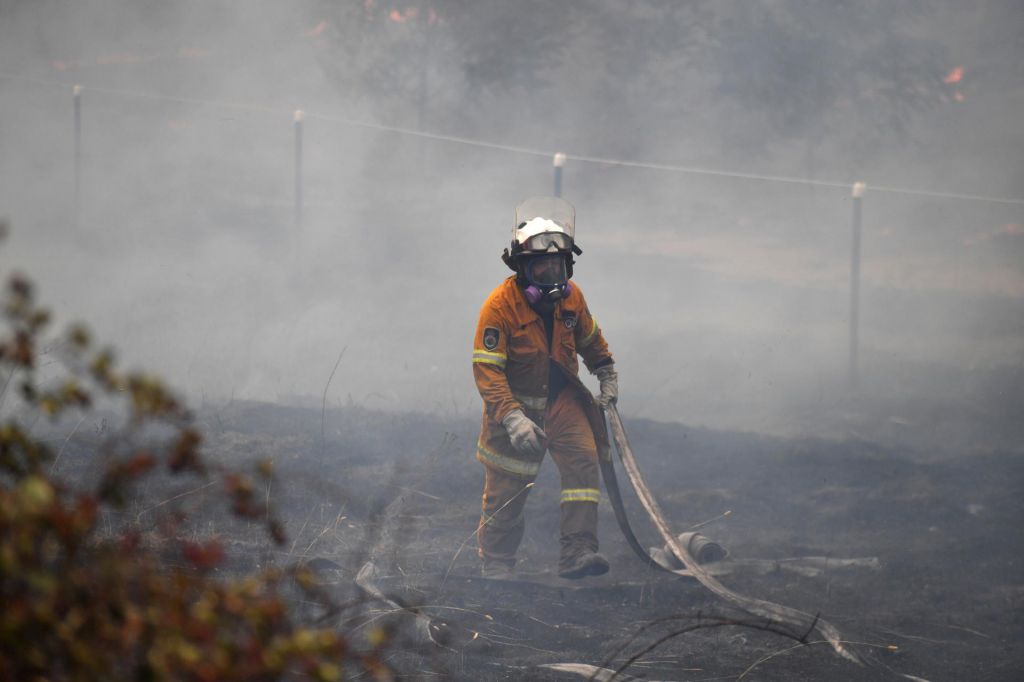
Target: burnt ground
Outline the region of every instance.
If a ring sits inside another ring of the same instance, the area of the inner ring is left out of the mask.
[[[638,460],[668,519],[679,532],[730,511],[700,530],[729,548],[733,560],[826,556],[834,559],[877,557],[879,567],[829,568],[813,576],[776,567],[758,571],[742,566],[720,580],[739,593],[794,607],[829,620],[870,664],[861,668],[837,657],[813,635],[805,645],[758,628],[758,620],[732,610],[696,582],[651,571],[634,556],[620,536],[607,501],[601,502],[601,548],[613,565],[609,575],[575,582],[560,581],[551,571],[557,559],[558,471],[547,461],[530,499],[518,582],[479,579],[473,531],[478,519],[483,470],[473,457],[477,420],[377,412],[355,407],[326,411],[238,402],[200,415],[209,456],[235,465],[270,457],[278,476],[265,492],[287,524],[289,543],[275,548],[236,522],[209,520],[198,531],[221,537],[231,548],[229,572],[314,560],[329,593],[342,602],[356,594],[354,575],[369,557],[379,566],[378,588],[444,626],[438,647],[417,637],[416,616],[370,600],[357,616],[330,620],[359,640],[381,625],[395,636],[387,660],[409,679],[584,679],[578,675],[537,667],[546,664],[578,663],[618,668],[640,653],[625,673],[650,680],[879,680],[911,675],[928,680],[1016,680],[1024,678],[1024,455],[1004,442],[990,448],[980,433],[974,449],[923,447],[886,438],[781,438],[624,418]],[[631,490],[625,500],[636,531],[646,545],[660,544]],[[643,653],[656,639],[721,616],[741,623],[693,629]],[[303,603],[309,616],[323,616],[322,605]],[[151,493],[143,509],[157,505],[167,493]],[[73,466],[70,450],[62,466]],[[176,502],[195,502],[195,493]]]

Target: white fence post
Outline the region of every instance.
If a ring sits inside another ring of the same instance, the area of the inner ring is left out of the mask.
[[[562,197],[562,186],[563,168],[566,162],[567,158],[564,153],[558,152],[553,156],[553,195],[556,197]]]
[[[855,182],[852,187],[851,193],[852,199],[851,240],[849,343],[849,354],[848,377],[849,385],[852,390],[856,390],[859,382],[859,347],[860,301],[861,247],[862,215],[862,204],[866,186],[864,182]]]
[[[77,84],[73,86],[73,109],[74,143],[74,181],[75,185],[74,194],[74,218],[76,227],[80,224],[81,202],[81,156],[81,99],[82,87]]]
[[[294,111],[295,170],[294,203],[294,225],[296,233],[296,241],[298,241],[303,223],[303,148],[303,129],[304,113],[302,109]]]

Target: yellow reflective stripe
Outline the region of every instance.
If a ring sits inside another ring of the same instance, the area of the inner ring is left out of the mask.
[[[531,410],[544,411],[547,407],[547,396],[540,397],[526,396],[517,394],[513,394],[515,399],[523,405]]]
[[[561,491],[561,502],[589,502],[598,503],[600,498],[600,490],[593,488],[580,488],[578,489],[565,489]]]
[[[483,350],[474,350],[473,357],[473,363],[489,364],[493,364],[503,368],[507,365],[507,355],[502,353],[491,352]]]
[[[513,474],[524,476],[534,476],[539,472],[540,466],[540,462],[529,462],[516,459],[493,452],[486,448],[482,443],[478,442],[477,451],[477,458],[482,462],[491,464],[503,470]]]
[[[598,327],[597,323],[596,318],[592,317],[592,325],[591,329],[587,335],[579,343],[579,347],[584,348],[588,346],[596,337],[598,331]]]

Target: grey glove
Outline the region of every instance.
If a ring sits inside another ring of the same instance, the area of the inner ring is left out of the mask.
[[[613,365],[606,365],[597,369],[595,373],[600,382],[600,394],[598,397],[598,403],[603,407],[617,403],[618,391],[617,374]]]
[[[547,448],[547,437],[543,430],[534,422],[525,415],[522,410],[514,409],[505,415],[502,422],[507,431],[514,449],[523,454],[536,456],[544,453]]]

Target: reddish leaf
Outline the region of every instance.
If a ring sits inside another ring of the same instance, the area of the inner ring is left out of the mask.
[[[187,541],[182,543],[182,550],[183,554],[192,564],[196,568],[202,570],[208,570],[219,565],[224,561],[225,555],[224,551],[220,543],[214,539],[206,542],[191,542]]]

